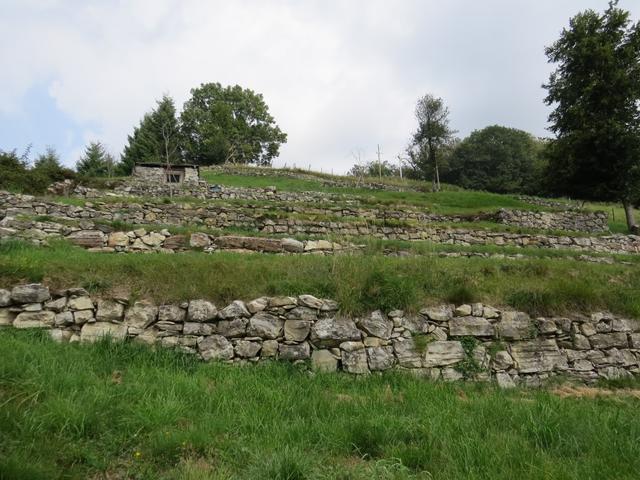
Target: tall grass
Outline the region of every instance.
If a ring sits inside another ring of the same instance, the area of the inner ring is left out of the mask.
[[[499,391],[490,386],[433,383],[398,373],[358,378],[342,374],[309,374],[288,364],[262,364],[245,368],[220,364],[202,364],[180,354],[164,350],[155,352],[133,344],[57,345],[35,332],[0,331],[0,469],[0,479],[104,478],[171,479],[469,479],[580,479],[589,478],[634,479],[640,469],[640,419],[637,414],[640,401],[627,395],[587,399],[562,399],[544,391]]]
[[[439,258],[432,256],[401,258],[370,255],[306,256],[247,255],[231,253],[206,254],[195,252],[171,255],[153,254],[95,254],[63,243],[55,244],[50,248],[40,248],[21,242],[0,243],[0,288],[24,281],[43,281],[55,288],[82,286],[98,293],[130,294],[136,297],[148,297],[159,302],[208,297],[221,306],[235,299],[250,299],[265,295],[294,295],[306,293],[339,301],[343,312],[355,314],[380,308],[386,310],[397,308],[415,310],[426,304],[447,301],[458,303],[474,300],[496,305],[510,305],[540,314],[562,314],[574,309],[589,311],[603,309],[640,317],[640,271],[637,266],[592,264],[562,259],[503,260],[492,258]]]

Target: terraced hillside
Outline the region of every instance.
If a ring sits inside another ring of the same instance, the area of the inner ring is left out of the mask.
[[[311,479],[316,478],[588,478],[597,470],[600,478],[634,478],[638,468],[637,376],[640,372],[640,237],[626,235],[617,206],[580,204],[561,199],[522,198],[449,188],[433,194],[423,182],[335,177],[291,170],[226,168],[204,170],[202,184],[179,189],[118,179],[109,189],[61,186],[42,198],[0,191],[0,395],[0,479],[27,478],[221,478]],[[591,386],[558,386],[571,379]],[[548,390],[514,389],[544,385]]]

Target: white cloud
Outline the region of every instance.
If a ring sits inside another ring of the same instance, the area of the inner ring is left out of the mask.
[[[189,0],[83,1],[0,1],[0,62],[11,67],[0,75],[0,111],[18,114],[23,96],[31,86],[46,81],[59,109],[81,125],[87,125],[83,139],[99,138],[119,152],[134,125],[165,91],[173,95],[179,106],[187,99],[190,89],[204,82],[236,83],[264,94],[273,115],[290,137],[277,162],[346,171],[352,162],[350,151],[360,148],[372,154],[379,142],[389,160],[402,150],[414,126],[413,107],[417,97],[429,91],[444,97],[451,109],[453,126],[464,134],[492,123],[501,123],[543,134],[547,110],[541,103],[544,93],[540,88],[548,74],[543,47],[553,41],[570,16],[585,7],[603,8],[601,0],[516,2],[505,0],[455,0],[448,2],[413,0],[390,2],[383,0],[322,1],[268,0],[206,1]]]

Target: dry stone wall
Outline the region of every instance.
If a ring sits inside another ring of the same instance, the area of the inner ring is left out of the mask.
[[[208,361],[250,363],[276,359],[304,363],[317,370],[346,372],[359,375],[396,369],[435,379],[454,380],[495,380],[502,386],[535,385],[560,374],[589,383],[602,378],[611,379],[640,374],[640,322],[607,313],[558,317],[532,318],[524,312],[499,309],[484,304],[444,305],[425,308],[415,315],[398,310],[389,312],[377,311],[355,318],[340,315],[337,302],[308,295],[258,298],[247,302],[237,300],[221,308],[206,300],[199,299],[173,304],[156,305],[146,301],[130,301],[126,298],[95,298],[80,287],[51,292],[44,284],[28,284],[0,290],[0,326],[22,329],[46,329],[54,340],[69,342],[93,342],[103,337],[121,341],[126,339],[147,344],[180,349]]]
[[[293,218],[285,211],[281,216],[270,217],[257,209],[239,209],[227,206],[199,206],[188,203],[90,203],[80,206],[38,200],[33,197],[0,192],[0,237],[17,236],[38,239],[60,234],[64,236],[81,231],[90,232],[78,235],[90,236],[96,231],[109,232],[113,230],[103,222],[121,222],[137,225],[186,225],[204,228],[238,228],[270,234],[297,236],[334,236],[351,237],[366,236],[389,240],[428,240],[433,242],[467,246],[476,245],[490,245],[523,247],[558,248],[605,253],[640,253],[640,236],[618,234],[592,237],[497,232],[486,230],[423,225],[399,225],[395,222],[376,222],[359,219],[352,221],[316,220]],[[22,216],[41,218],[41,221],[22,219]]]

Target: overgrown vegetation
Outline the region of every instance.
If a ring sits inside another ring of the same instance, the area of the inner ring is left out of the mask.
[[[54,287],[89,286],[97,292],[121,293],[125,290],[141,297],[150,297],[158,301],[177,301],[195,298],[210,298],[221,306],[235,299],[251,299],[266,295],[294,295],[306,293],[338,300],[345,313],[361,313],[379,308],[416,310],[429,303],[481,301],[496,305],[511,305],[534,314],[559,314],[576,309],[587,311],[606,310],[640,317],[640,299],[636,294],[640,286],[640,270],[634,266],[592,264],[561,259],[506,260],[478,258],[447,258],[427,257],[401,258],[374,256],[283,256],[219,253],[208,255],[196,252],[172,255],[131,255],[96,254],[61,243],[45,249],[19,242],[7,242],[0,245],[0,286],[7,286],[20,281],[45,281]]]
[[[172,479],[444,479],[477,478],[505,479],[590,478],[596,471],[601,479],[635,478],[640,466],[638,399],[624,394],[587,398],[562,398],[549,391],[524,390],[502,391],[488,385],[434,383],[396,372],[359,379],[343,374],[309,374],[288,364],[272,363],[243,368],[215,363],[204,364],[182,354],[130,344],[56,345],[41,332],[0,331],[0,406],[0,479],[101,478]]]
[[[0,190],[7,190],[32,194],[43,194],[51,183],[69,178],[74,178],[75,173],[61,165],[60,160],[55,150],[49,147],[44,153],[38,155],[32,164],[30,157],[30,147],[20,156],[16,150],[8,151],[0,151]]]

